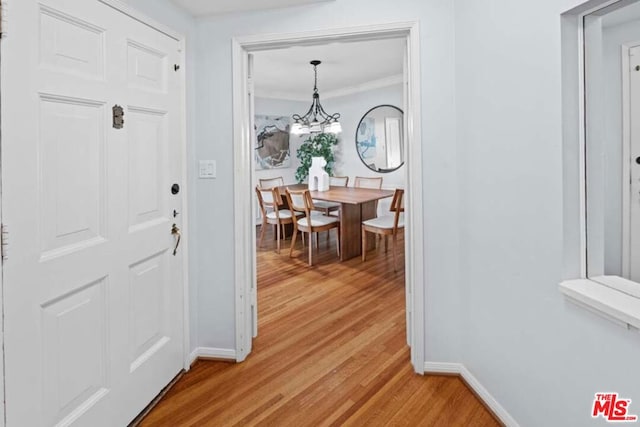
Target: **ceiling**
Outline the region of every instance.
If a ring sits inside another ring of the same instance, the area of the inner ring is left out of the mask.
[[[297,46],[284,49],[254,52],[254,82],[256,96],[295,100],[310,101],[313,90],[314,78],[313,67],[309,62],[316,59],[323,61],[318,67],[318,89],[322,99],[354,93],[364,90],[387,86],[402,81],[405,39],[393,39],[375,40],[307,46]]]
[[[188,11],[194,16],[203,16],[245,11],[278,8],[324,2],[334,0],[171,0],[176,4]]]

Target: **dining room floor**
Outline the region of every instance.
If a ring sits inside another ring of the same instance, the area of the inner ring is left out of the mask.
[[[369,253],[366,263],[357,257],[340,263],[335,252],[335,232],[327,244],[324,232],[320,239],[320,249],[313,267],[308,267],[306,254],[299,239],[293,258],[289,257],[289,240],[285,241],[281,254],[276,253],[272,227],[269,227],[263,246],[257,250],[259,334],[254,340],[252,354],[242,363],[206,360],[198,360],[141,422],[140,426],[316,426],[322,425],[501,426],[458,376],[415,375],[410,362],[410,352],[406,342],[404,271],[394,273],[391,252],[384,253],[384,245]],[[402,237],[400,241],[400,266],[404,263]]]

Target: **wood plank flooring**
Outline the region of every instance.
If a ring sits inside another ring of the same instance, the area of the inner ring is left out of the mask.
[[[139,425],[144,426],[349,426],[380,425],[433,426],[496,426],[500,425],[458,377],[420,376],[413,373],[405,332],[404,272],[394,273],[391,252],[385,254],[383,245],[369,253],[365,264],[358,258],[343,262],[338,261],[332,232],[330,244],[325,242],[326,232],[321,235],[319,252],[315,251],[314,267],[309,268],[299,238],[293,259],[289,258],[287,239],[279,256],[276,252],[271,226],[258,253],[259,334],[252,353],[244,363],[198,360]]]

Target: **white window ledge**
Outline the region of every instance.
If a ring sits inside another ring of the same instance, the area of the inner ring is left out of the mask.
[[[633,295],[592,280],[586,279],[577,279],[560,282],[559,289],[569,300],[591,311],[628,328],[632,328],[640,329],[640,298]]]

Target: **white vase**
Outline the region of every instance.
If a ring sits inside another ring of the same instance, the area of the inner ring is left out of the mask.
[[[312,163],[309,169],[308,180],[308,187],[310,191],[325,191],[329,190],[329,175],[324,169],[327,163],[323,157],[312,157]]]

